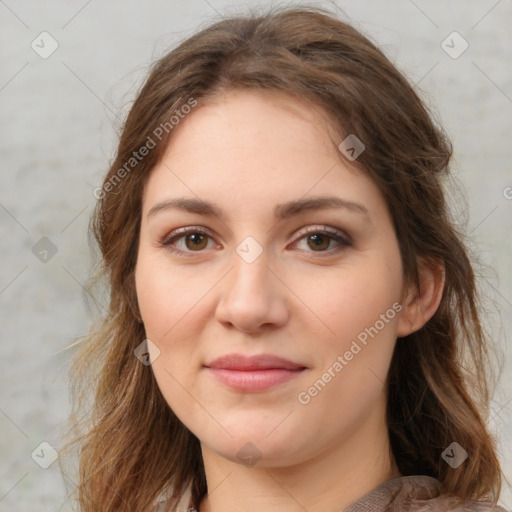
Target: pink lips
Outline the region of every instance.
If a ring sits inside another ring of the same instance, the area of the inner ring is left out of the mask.
[[[248,357],[237,354],[230,354],[217,359],[212,362],[205,365],[215,378],[226,385],[236,390],[251,392],[264,391],[292,379],[301,373],[305,368],[304,366],[283,358],[266,354]]]

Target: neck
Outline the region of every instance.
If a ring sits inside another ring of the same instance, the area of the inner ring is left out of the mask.
[[[391,453],[387,430],[375,426],[382,425],[380,417],[375,425],[371,420],[357,427],[351,435],[345,437],[342,443],[328,447],[322,452],[302,463],[284,467],[266,467],[263,460],[253,467],[247,467],[226,459],[203,445],[202,450],[208,489],[208,494],[201,502],[198,512],[239,512],[242,507],[245,512],[259,512],[263,509],[267,512],[318,512],[328,510],[341,512],[352,503],[381,484],[394,477],[400,476]]]

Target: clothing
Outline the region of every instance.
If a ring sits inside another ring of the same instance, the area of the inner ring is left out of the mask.
[[[393,478],[377,487],[350,505],[343,512],[441,512],[445,511],[464,512],[482,512],[486,511],[507,512],[504,508],[497,506],[493,508],[491,504],[486,502],[467,501],[457,505],[453,497],[448,495],[441,495],[441,485],[439,481],[432,477],[421,475],[405,476]]]
[[[380,485],[345,508],[343,512],[442,512],[446,511],[455,512],[507,512],[504,508],[497,506],[493,508],[491,504],[486,502],[467,501],[456,506],[454,498],[448,495],[441,495],[441,485],[439,481],[431,477],[422,475],[415,476],[402,476],[391,479]],[[190,488],[188,488],[175,510],[170,510],[167,500],[162,502],[154,512],[192,512],[192,507],[190,503]]]

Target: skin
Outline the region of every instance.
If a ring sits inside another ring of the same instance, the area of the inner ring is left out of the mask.
[[[390,450],[386,424],[386,377],[396,339],[420,328],[436,311],[442,288],[442,276],[423,273],[426,284],[420,293],[404,284],[399,248],[389,211],[380,191],[367,176],[340,159],[337,148],[331,143],[320,110],[284,93],[232,92],[194,110],[175,129],[163,160],[152,171],[144,190],[136,282],[140,312],[148,336],[161,352],[151,366],[163,395],[177,417],[200,439],[209,492],[200,507],[200,512],[216,512],[251,511],[339,511],[381,483],[400,475]],[[279,355],[308,367],[295,378],[268,391],[255,393],[235,391],[214,379],[204,364],[228,353]],[[306,405],[298,401],[298,394],[308,390],[350,347],[356,337],[395,305],[402,308]],[[277,204],[300,199],[333,195],[364,206],[366,214],[345,207],[306,211],[277,222],[273,212]],[[155,205],[181,196],[211,201],[224,211],[221,217],[165,208],[148,215]],[[187,253],[175,254],[161,242],[177,229],[189,226],[206,228],[208,237],[177,237],[171,245]],[[250,235],[264,251],[250,264],[237,253],[236,248]],[[349,246],[323,234],[316,246],[306,228],[333,227],[350,240]],[[255,466],[236,455],[248,442]]]

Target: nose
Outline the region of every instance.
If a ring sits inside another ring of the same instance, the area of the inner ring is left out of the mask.
[[[248,263],[234,253],[234,267],[223,281],[222,294],[216,309],[216,319],[227,327],[235,328],[245,333],[256,333],[264,329],[281,327],[288,321],[289,313],[287,304],[286,289],[274,271],[269,268],[264,253],[254,262]]]

